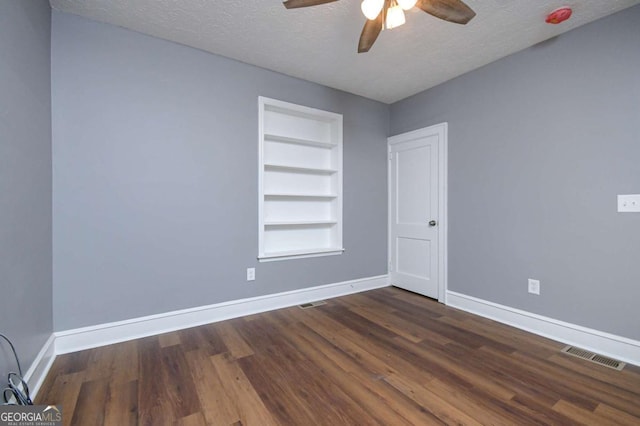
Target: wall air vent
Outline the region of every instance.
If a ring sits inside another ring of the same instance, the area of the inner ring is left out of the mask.
[[[325,301],[317,301],[313,302],[305,303],[298,305],[301,309],[307,309],[323,305],[327,304],[326,303]]]
[[[623,362],[591,352],[587,350],[570,346],[566,346],[561,352],[598,364],[607,367],[620,371],[623,369],[626,364]]]

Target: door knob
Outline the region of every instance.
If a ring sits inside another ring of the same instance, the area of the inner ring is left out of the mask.
[[[436,220],[433,220],[429,221],[429,226],[431,226],[432,227],[437,225],[437,224]]]

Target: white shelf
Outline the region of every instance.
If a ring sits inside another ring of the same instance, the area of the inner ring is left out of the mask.
[[[337,197],[337,194],[310,194],[296,193],[298,194],[292,193],[265,193],[264,196],[266,198],[299,198],[322,199],[332,199]]]
[[[299,144],[320,147],[330,149],[338,145],[336,143],[307,139],[287,136],[265,133],[264,138],[265,140],[278,142]]]
[[[264,225],[273,227],[278,226],[305,226],[326,225],[333,225],[338,222],[334,220],[314,220],[312,221],[265,221]]]
[[[273,252],[267,252],[257,258],[262,260],[269,259],[275,260],[283,258],[289,258],[314,257],[319,255],[342,254],[345,249],[343,248],[314,248],[310,249]]]
[[[266,163],[264,165],[265,170],[272,170],[289,172],[300,173],[306,173],[328,175],[334,174],[339,171],[335,169],[323,168],[318,168],[304,167],[284,165],[280,164]]]
[[[342,167],[343,115],[261,97],[259,103],[259,257],[260,261],[274,261],[297,258],[342,254]]]

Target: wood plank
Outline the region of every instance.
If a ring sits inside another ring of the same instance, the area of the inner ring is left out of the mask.
[[[522,397],[522,401],[536,401],[539,405],[550,409],[559,399],[565,399],[587,409],[595,409],[596,402],[565,386],[565,384],[555,380],[551,376],[543,374],[539,371],[529,368],[521,362],[491,348],[483,347],[471,353],[474,360],[499,378],[519,396]]]
[[[421,332],[423,328],[415,326],[410,322],[388,313],[381,313],[369,308],[357,307],[351,307],[349,310],[383,327],[399,336],[404,338],[414,343],[418,343],[425,338]]]
[[[636,374],[632,372],[628,365],[621,371],[617,373],[610,369],[605,367],[599,366],[589,361],[578,358],[565,354],[559,353],[549,358],[551,362],[562,367],[570,372],[576,373],[582,376],[594,378],[600,382],[609,384],[636,394],[640,394],[640,374]]]
[[[612,404],[614,408],[618,408],[640,416],[640,407],[637,394],[633,392],[608,383],[606,383],[588,376],[572,373],[564,369],[549,361],[536,359],[526,354],[516,353],[513,358],[521,361],[534,371],[543,373],[565,385],[569,385],[582,395],[596,401]],[[599,369],[606,369],[607,367],[598,366],[592,363],[591,373]],[[551,382],[550,385],[556,382]]]
[[[122,426],[138,424],[137,408],[138,388],[138,384],[137,380],[133,380],[127,383],[111,383],[109,387],[105,405],[105,414],[104,425],[117,425]]]
[[[594,412],[574,405],[564,400],[559,400],[553,407],[554,410],[581,424],[589,425],[590,424],[600,424],[604,425],[611,424],[615,424],[612,420],[608,418],[595,413]]]
[[[527,362],[522,362],[512,357],[508,357],[492,348],[482,347],[479,352],[483,354],[486,352],[488,357],[492,358],[504,368],[524,381],[536,387],[545,391],[547,395],[558,400],[564,400],[589,410],[594,410],[598,403],[591,393],[584,393],[584,389],[579,390],[565,379],[559,377],[561,372],[539,368],[532,367],[533,363],[540,362],[529,356]]]
[[[156,373],[161,375],[164,385],[164,398],[163,405],[169,405],[173,418],[176,419],[185,417],[200,411],[201,407],[199,403],[198,396],[195,391],[195,385],[191,374],[191,370],[188,364],[184,353],[180,347],[173,345],[161,349],[162,357],[162,365],[161,370]]]
[[[517,424],[522,425],[526,423],[523,419],[523,413],[513,407],[510,400],[504,400],[496,397],[478,388],[462,388],[435,378],[424,386],[436,395],[451,395],[451,398],[447,398],[448,402],[458,409],[468,414],[476,420],[483,424]]]
[[[123,383],[127,383],[133,380],[137,380],[139,376],[138,370],[139,366],[138,359],[138,341],[134,340],[117,344],[115,349],[116,349],[111,368],[111,373],[110,382],[114,384]]]
[[[447,306],[427,297],[421,296],[409,291],[394,287],[392,288],[387,288],[380,292],[372,292],[372,296],[383,297],[390,297],[394,300],[399,300],[409,305],[412,305],[427,312],[431,316],[437,319],[444,316],[463,320],[469,318],[469,314],[458,309]]]
[[[201,350],[206,350],[209,355],[214,355],[229,351],[216,329],[214,324],[210,324],[201,326],[177,331],[177,333],[181,342],[181,346],[184,351]]]
[[[166,333],[158,335],[159,343],[162,348],[170,346],[179,345],[181,344],[180,335],[178,332],[168,332],[170,333]]]
[[[286,342],[273,324],[261,318],[257,317],[249,321],[236,322],[236,329],[255,354],[257,354],[273,346],[284,345]]]
[[[199,412],[179,419],[174,423],[174,426],[206,426],[207,424],[205,419],[202,413]]]
[[[330,300],[329,303],[337,303],[348,308],[355,307],[364,307],[380,312],[387,313],[391,313],[395,312],[396,308],[387,304],[378,301],[370,297],[366,297],[366,293],[358,293]]]
[[[225,345],[233,356],[233,357],[237,359],[255,354],[248,344],[240,335],[232,324],[231,322],[226,321],[216,324],[216,328]]]
[[[104,424],[105,412],[106,407],[104,403],[107,397],[108,383],[107,379],[96,380],[84,382],[81,387],[75,409],[70,424],[79,426],[90,425],[100,425]]]
[[[109,379],[110,383],[116,384],[120,383],[124,384],[137,379],[138,373],[137,350],[138,345],[136,341],[123,342],[123,343],[105,346],[87,351],[88,359],[84,373],[84,381],[89,381],[101,379]]]
[[[294,388],[287,384],[292,381],[287,373],[278,369],[267,373],[274,361],[265,364],[262,357],[257,355],[242,358],[237,361],[259,396],[265,405],[276,419],[280,423],[285,425],[304,424],[314,424],[314,413],[303,400],[303,395],[298,393],[298,389]]]
[[[210,356],[205,348],[186,353],[185,356],[190,367],[190,370],[201,409],[207,423],[214,425],[224,425],[231,424],[240,420],[240,416],[236,409],[235,403],[226,391],[227,386],[210,360]]]
[[[305,325],[301,325],[296,333],[292,337],[311,359],[325,371],[329,373],[331,378],[361,406],[384,424],[392,424],[396,425],[407,424],[424,424],[433,421],[433,417],[429,416],[410,400],[398,397],[397,393],[378,376],[372,376],[363,371],[360,364],[321,336],[315,333]]]
[[[528,419],[535,424],[552,425],[561,425],[566,426],[576,425],[580,424],[567,416],[554,410],[546,404],[539,400],[528,396],[529,395],[516,395],[512,400],[513,404],[523,413],[522,419]]]
[[[44,383],[34,403],[41,405],[55,405],[60,407],[63,415],[63,426],[69,426],[73,417],[82,385],[84,382],[84,372],[77,372],[56,376],[49,374],[48,381]]]
[[[534,341],[531,335],[524,335],[521,333],[514,332],[514,328],[502,325],[496,322],[487,322],[476,319],[470,320],[462,320],[444,316],[437,320],[457,327],[463,328],[485,337],[499,342],[520,352],[524,352],[544,358],[557,354],[565,345],[540,337]]]
[[[412,369],[407,369],[403,372],[412,371],[411,377],[415,378],[422,377],[421,383],[425,383],[434,377],[439,377],[456,381],[461,385],[466,386],[470,386],[466,381],[448,371],[440,369],[435,363],[419,355],[420,348],[410,342],[405,343],[397,339],[398,336],[379,326],[349,311],[346,312],[334,309],[327,309],[326,311],[339,318],[342,323],[349,326],[351,338],[356,341],[361,341],[364,347],[374,347],[382,349],[385,354],[393,353],[404,361],[395,360],[396,364],[400,362],[406,367],[407,364],[413,366]]]
[[[406,396],[414,401],[426,410],[442,421],[447,424],[459,424],[481,426],[479,422],[425,387],[417,383],[409,378],[396,375],[392,375],[383,379]]]
[[[502,383],[496,380],[493,375],[488,375],[486,369],[482,366],[476,366],[471,363],[461,362],[459,357],[453,357],[441,346],[437,346],[429,342],[425,341],[413,348],[421,355],[420,356],[432,362],[436,365],[438,370],[447,371],[448,373],[458,377],[457,381],[463,380],[473,387],[485,392],[499,400],[508,401],[516,395],[514,391],[508,388]],[[464,386],[457,386],[458,390]]]
[[[209,358],[214,366],[218,376],[225,385],[225,391],[228,395],[230,400],[234,403],[236,412],[242,424],[251,425],[253,424],[265,426],[276,425],[277,423],[258,395],[240,367],[228,354],[220,354]]]
[[[371,417],[337,386],[333,382],[326,379],[324,372],[287,342],[283,344],[270,346],[264,353],[254,355],[251,359],[255,359],[263,368],[263,375],[273,382],[285,381],[300,384],[287,391],[287,398],[293,397],[297,405],[301,405],[306,413],[310,414],[312,419],[323,419],[324,424],[352,424],[354,419],[358,419],[359,424],[378,424]],[[302,417],[294,420],[294,424],[310,424]],[[263,399],[266,392],[259,393]],[[242,362],[249,358],[239,360],[244,369]],[[248,375],[254,384],[253,379]]]
[[[170,405],[165,402],[168,402],[163,374],[159,370],[163,364],[161,348],[157,337],[153,336],[138,340],[138,352],[139,350],[138,369],[139,373],[138,382],[138,415],[139,423],[143,425],[165,424],[172,423],[175,419]]]
[[[56,357],[56,358],[50,370],[50,374],[54,376],[80,372],[86,372],[89,364],[89,360],[93,350],[84,350],[78,352],[70,353],[63,356]]]
[[[401,370],[406,374],[416,377],[425,382],[432,379],[433,375],[428,371],[417,366],[408,361],[393,351],[389,351],[374,344],[369,340],[350,329],[345,328],[340,325],[335,325],[319,311],[308,312],[308,316],[316,317],[311,320],[305,318],[304,323],[315,332],[322,336],[353,359],[358,361],[371,375],[381,378]],[[318,322],[316,318],[322,318]]]
[[[621,425],[636,426],[640,424],[639,417],[624,411],[617,409],[606,404],[599,404],[594,413],[598,415],[606,418],[610,421]],[[640,399],[635,401],[640,405]]]

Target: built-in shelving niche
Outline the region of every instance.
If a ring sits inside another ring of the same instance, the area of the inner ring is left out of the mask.
[[[259,201],[259,260],[266,261],[335,254],[343,253],[342,240],[342,115],[276,100],[259,97],[260,188]]]

